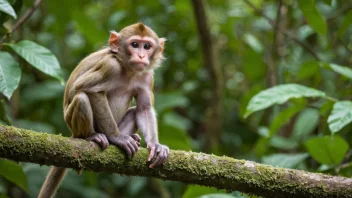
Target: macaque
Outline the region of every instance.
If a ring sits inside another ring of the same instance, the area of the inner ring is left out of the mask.
[[[110,144],[117,146],[126,152],[128,158],[132,158],[138,150],[140,145],[140,137],[136,132],[138,128],[143,135],[150,153],[148,160],[150,163],[149,167],[153,168],[165,162],[168,156],[169,151],[168,147],[159,143],[158,137],[157,120],[155,111],[153,107],[154,99],[153,91],[154,69],[160,66],[164,58],[163,54],[164,46],[166,39],[158,37],[156,33],[149,27],[141,23],[137,23],[124,28],[119,32],[111,31],[109,41],[109,46],[91,54],[82,60],[72,73],[66,85],[64,97],[64,119],[71,130],[74,138],[81,138],[86,140],[95,142],[104,149]],[[66,172],[66,168],[56,167],[52,167],[43,185],[38,197],[43,198],[53,197],[58,187]],[[136,103],[136,107],[130,107],[131,102],[134,97]]]

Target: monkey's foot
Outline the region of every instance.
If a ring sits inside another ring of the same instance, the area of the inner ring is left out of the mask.
[[[139,148],[140,143],[137,141],[139,136],[134,134],[130,136],[130,135],[119,134],[119,136],[117,137],[110,137],[109,139],[110,143],[111,143],[121,148],[126,152],[129,159],[132,159],[137,152]]]
[[[90,141],[96,142],[100,146],[104,149],[106,149],[109,145],[109,143],[107,137],[106,138],[105,134],[99,133],[94,133],[93,135],[85,139],[85,140]]]

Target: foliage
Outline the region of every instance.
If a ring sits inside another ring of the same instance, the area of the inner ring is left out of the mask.
[[[62,106],[63,84],[79,61],[84,57],[105,45],[109,30],[118,30],[131,23],[141,21],[153,28],[159,35],[168,39],[165,51],[167,59],[161,68],[156,71],[155,88],[155,104],[158,114],[160,141],[169,144],[171,148],[198,151],[207,151],[206,136],[219,135],[219,148],[212,152],[237,158],[248,159],[267,164],[352,177],[350,144],[352,139],[351,126],[351,104],[352,74],[351,65],[352,1],[320,0],[275,0],[205,1],[210,30],[214,39],[214,48],[224,75],[223,129],[213,134],[204,134],[207,107],[213,104],[210,100],[216,91],[211,88],[212,78],[203,62],[198,32],[191,1],[160,0],[139,2],[123,0],[84,1],[80,0],[44,1],[22,25],[12,32],[14,26],[32,6],[35,1],[11,0],[0,0],[0,55],[0,90],[2,97],[0,104],[0,122],[44,132],[61,133],[66,136],[71,136],[63,120]],[[175,182],[161,181],[148,178],[129,178],[116,175],[85,173],[80,176],[70,172],[58,193],[58,197],[149,197],[164,195],[171,197],[193,196],[212,197],[243,197],[235,192],[228,194]],[[36,197],[48,169],[30,164],[9,164],[14,174],[0,174],[0,197]]]

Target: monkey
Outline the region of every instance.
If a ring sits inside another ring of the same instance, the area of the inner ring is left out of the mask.
[[[154,82],[154,70],[160,66],[164,59],[163,52],[166,39],[160,38],[149,26],[139,22],[121,29],[120,32],[111,31],[108,46],[89,55],[81,61],[71,74],[66,84],[64,95],[64,119],[72,132],[72,138],[79,138],[95,142],[103,149],[112,144],[125,151],[129,159],[133,158],[140,146],[141,137],[135,132],[139,129],[143,136],[150,152],[147,161],[151,163],[148,167],[153,168],[164,163],[168,157],[169,151],[168,147],[159,143],[158,136],[158,130],[156,114],[153,106],[154,102],[153,86]],[[66,168],[58,167],[52,167],[48,174],[37,198],[46,198],[53,197],[66,173]],[[132,99],[136,100],[136,106],[130,107]]]

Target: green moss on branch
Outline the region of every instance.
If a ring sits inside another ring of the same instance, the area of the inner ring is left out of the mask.
[[[254,162],[200,153],[180,151],[171,151],[169,158],[163,166],[152,169],[148,168],[146,160],[149,153],[147,149],[141,148],[132,160],[128,160],[124,154],[117,148],[113,146],[109,146],[104,152],[95,144],[83,140],[68,138],[57,135],[53,135],[12,127],[0,125],[0,157],[10,159],[14,161],[29,162],[45,165],[52,165],[69,168],[91,170],[97,172],[119,173],[119,174],[160,178],[166,180],[180,181],[185,183],[202,185],[215,187],[220,189],[235,190],[252,194],[260,195],[264,197],[311,197],[328,198],[335,197],[352,197],[352,179],[348,178],[331,176],[290,169],[279,168],[260,164]]]

